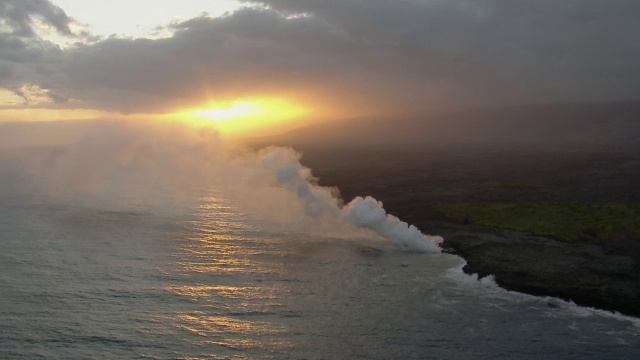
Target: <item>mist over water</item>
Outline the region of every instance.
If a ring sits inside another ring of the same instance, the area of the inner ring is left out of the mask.
[[[55,358],[102,357],[125,358],[364,358],[379,359],[470,358],[555,358],[570,359],[633,358],[640,353],[640,322],[585,309],[561,301],[511,293],[497,288],[489,278],[481,281],[461,273],[462,259],[438,252],[439,237],[427,235],[387,213],[379,202],[365,195],[343,203],[335,189],[320,186],[293,149],[273,147],[252,151],[223,142],[213,130],[174,123],[142,123],[112,122],[89,127],[65,147],[3,149],[0,197],[0,324],[0,358]]]
[[[348,237],[359,230],[369,230],[400,248],[413,251],[440,252],[436,243],[442,241],[441,237],[424,235],[416,228],[387,213],[380,202],[370,197],[359,197],[344,205],[337,189],[319,186],[310,169],[300,163],[301,154],[290,148],[268,147],[256,152],[224,143],[211,128],[193,127],[175,122],[160,123],[156,122],[140,123],[119,121],[100,125],[89,129],[70,145],[43,155],[41,161],[33,163],[26,159],[20,165],[32,181],[30,191],[65,201],[87,200],[91,206],[122,209],[139,206],[164,204],[167,208],[175,204],[197,202],[199,191],[204,191],[215,182],[229,196],[235,198],[255,214],[276,221],[296,222],[325,233],[340,229]]]

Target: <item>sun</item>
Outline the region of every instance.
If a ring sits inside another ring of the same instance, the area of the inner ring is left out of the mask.
[[[237,101],[232,103],[229,107],[216,107],[194,111],[193,115],[216,121],[232,120],[242,118],[254,116],[264,115],[268,113],[268,109],[258,103],[246,101]]]
[[[293,101],[280,98],[254,98],[250,99],[240,99],[229,102],[211,102],[202,108],[183,111],[180,115],[198,123],[211,122],[216,129],[225,135],[233,137],[272,133],[276,132],[294,121],[299,120],[311,114],[310,109]]]

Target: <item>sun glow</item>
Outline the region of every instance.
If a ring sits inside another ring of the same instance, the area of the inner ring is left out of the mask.
[[[226,108],[213,108],[202,110],[195,110],[194,115],[212,120],[219,121],[230,120],[252,116],[257,116],[266,112],[264,107],[256,103],[242,101],[238,101]]]
[[[209,103],[205,108],[185,111],[178,114],[182,117],[188,117],[191,121],[202,122],[214,122],[215,127],[223,134],[230,137],[247,136],[277,132],[293,122],[311,114],[310,109],[289,100],[277,98],[261,98],[259,99],[246,99],[238,100],[228,103]]]
[[[19,107],[10,103],[10,107],[0,108],[0,124],[4,122],[75,120],[97,120],[101,119],[141,121],[151,120],[184,122],[201,127],[213,128],[222,136],[226,138],[242,138],[276,134],[318,119],[320,115],[317,111],[288,99],[278,98],[250,98],[227,102],[211,102],[201,108],[192,108],[174,112],[160,114],[148,113],[133,113],[125,114],[93,109],[64,109]]]

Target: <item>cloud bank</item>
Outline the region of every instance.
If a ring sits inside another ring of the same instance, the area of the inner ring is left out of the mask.
[[[92,108],[124,112],[159,112],[200,105],[212,99],[232,99],[256,96],[287,96],[324,107],[369,113],[392,112],[419,112],[427,110],[519,103],[614,100],[635,99],[640,91],[640,24],[640,3],[632,0],[577,0],[555,1],[514,0],[340,0],[279,0],[245,1],[248,7],[222,17],[211,18],[204,16],[168,25],[174,32],[171,37],[159,39],[110,38],[65,49],[38,38],[33,30],[36,18],[64,35],[72,35],[69,26],[72,19],[47,0],[0,1],[4,30],[0,36],[0,85],[18,94],[25,83],[47,91],[45,95],[65,106]]]
[[[64,62],[65,56],[60,47],[39,37],[37,30],[50,31],[66,36],[72,37],[76,36],[69,26],[74,22],[62,9],[45,0],[0,0],[0,87],[12,92],[24,100],[25,105],[29,103],[32,90],[36,88],[47,89],[52,81],[56,81],[55,69]]]

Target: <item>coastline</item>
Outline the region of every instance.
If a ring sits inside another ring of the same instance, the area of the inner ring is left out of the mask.
[[[468,262],[463,271],[468,274],[476,273],[480,277],[494,275],[496,283],[504,289],[540,296],[550,296],[572,301],[579,305],[640,317],[640,242],[629,239],[588,239],[578,242],[567,242],[530,234],[478,225],[457,223],[443,216],[438,210],[440,205],[455,204],[496,203],[548,201],[593,204],[620,202],[640,203],[640,195],[636,181],[640,176],[640,157],[637,152],[622,148],[609,151],[546,149],[516,149],[504,148],[398,151],[338,149],[304,149],[303,164],[310,166],[322,185],[337,186],[345,200],[360,195],[370,195],[383,202],[388,212],[430,234],[443,236],[445,248],[452,250]]]
[[[640,256],[640,246],[632,242],[613,242],[606,244],[601,242],[569,243],[547,238],[506,230],[470,225],[443,224],[432,228],[438,230],[444,237],[443,247],[465,259],[467,263],[462,270],[468,274],[477,274],[478,278],[493,275],[497,284],[504,289],[539,296],[550,296],[573,302],[578,305],[610,311],[615,311],[625,315],[640,317],[640,264],[635,259]]]

